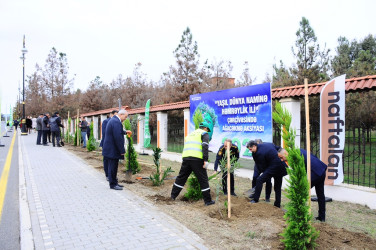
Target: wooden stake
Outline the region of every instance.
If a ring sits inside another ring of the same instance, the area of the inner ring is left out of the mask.
[[[309,211],[311,214],[311,171],[310,148],[310,132],[309,113],[309,109],[308,90],[308,81],[305,77],[304,81],[305,89],[305,104],[306,124],[306,134],[307,150],[306,148],[307,154],[307,175],[309,187],[309,199],[308,203],[309,207]]]
[[[70,126],[69,121],[70,115],[70,111],[68,111],[68,118],[67,122],[68,120],[67,125],[68,129],[67,127],[68,134],[68,138],[67,139],[69,144],[70,132]]]
[[[230,159],[230,151],[231,143],[229,142],[224,142],[227,143],[227,148],[226,152],[227,156],[227,185],[228,203],[228,218],[232,217],[231,216],[231,197],[230,180],[230,172],[231,168]]]
[[[80,135],[78,130],[79,128],[79,124],[78,126],[79,122],[79,109],[77,109],[77,114],[76,125],[77,139],[77,146],[80,146],[80,138],[79,134]]]

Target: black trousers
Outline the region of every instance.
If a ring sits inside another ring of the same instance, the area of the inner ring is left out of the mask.
[[[104,156],[103,157],[103,162],[104,170],[106,177],[110,176],[108,174],[108,163],[109,165],[108,161],[110,159]]]
[[[55,145],[55,139],[56,137],[56,142],[59,147],[60,143],[60,131],[53,131],[51,132],[52,136],[52,142],[54,147]]]
[[[49,130],[47,130],[47,137],[50,144],[51,142],[51,131]]]
[[[115,187],[118,183],[117,179],[117,175],[119,159],[115,159],[107,158],[108,162],[108,175],[110,188],[111,188]]]
[[[42,135],[43,131],[42,130],[38,130],[37,133],[37,139],[36,143],[37,145],[41,144]]]
[[[324,185],[326,176],[326,172],[324,172],[323,176],[322,176],[317,180],[316,181],[311,183],[311,188],[314,187],[315,187],[316,194],[318,199],[318,205],[319,209],[318,213],[320,220],[324,220],[325,222],[326,207],[324,189]]]
[[[271,179],[270,179],[266,181],[266,185],[265,196],[266,199],[270,199],[271,192],[272,190],[272,184]],[[255,188],[256,186],[257,180],[261,173],[259,171],[256,165],[255,164],[254,171],[252,182],[252,188]]]
[[[225,173],[223,173],[222,178],[222,185],[224,194],[228,193],[227,192],[227,172]],[[230,173],[230,189],[232,195],[234,192],[234,174],[232,173]]]
[[[183,159],[183,160],[180,171],[172,188],[171,195],[171,197],[175,199],[179,194],[183,188],[188,178],[192,172],[192,170],[195,174],[200,184],[202,195],[203,193],[204,202],[206,203],[211,201],[211,199],[209,183],[206,169],[204,168],[203,167],[204,161],[201,159],[194,160],[190,159],[189,160]]]
[[[49,131],[45,130],[43,130],[43,144],[47,144],[47,135]]]
[[[263,183],[264,183],[272,178],[274,179],[274,183],[275,199],[274,206],[279,207],[280,207],[281,201],[281,190],[283,178],[283,175],[272,174],[269,170],[270,169],[266,169],[257,179],[256,183],[256,187],[254,196],[254,200],[258,203],[259,199],[262,189]]]

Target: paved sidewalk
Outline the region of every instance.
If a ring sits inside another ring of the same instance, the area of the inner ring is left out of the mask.
[[[20,137],[20,145],[22,152],[24,169],[27,189],[27,198],[30,213],[33,238],[35,249],[186,249],[206,249],[203,240],[184,226],[170,217],[164,214],[147,202],[141,199],[126,189],[120,191],[110,190],[104,176],[79,158],[62,148],[36,145],[36,134]]]

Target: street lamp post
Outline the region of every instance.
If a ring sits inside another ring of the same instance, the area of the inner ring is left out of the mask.
[[[22,106],[23,104],[22,117],[22,122],[21,135],[28,135],[26,125],[25,108],[25,54],[27,53],[27,49],[25,47],[25,36],[24,34],[23,43],[23,49],[21,50],[22,52],[22,57],[19,58],[22,59],[23,63],[23,97],[23,101]]]

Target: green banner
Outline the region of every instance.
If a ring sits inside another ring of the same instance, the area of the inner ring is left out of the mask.
[[[145,116],[144,133],[144,147],[147,148],[150,146],[151,136],[150,137],[149,124],[149,115],[150,103],[150,99],[149,99],[146,104],[145,109]]]

